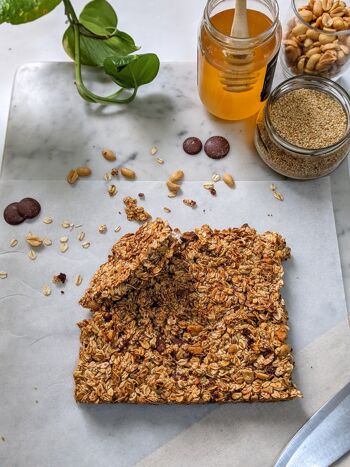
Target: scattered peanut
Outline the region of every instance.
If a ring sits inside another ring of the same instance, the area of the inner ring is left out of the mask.
[[[175,194],[176,195],[180,189],[180,185],[177,184],[169,180],[166,183],[167,186],[170,192]]]
[[[92,172],[90,168],[88,167],[77,167],[76,170],[78,175],[84,177],[90,176]]]
[[[132,180],[136,178],[136,174],[133,170],[128,168],[122,167],[120,170],[121,174],[126,178]]]
[[[181,170],[177,170],[170,175],[169,180],[170,181],[174,183],[175,183],[183,179],[184,175],[184,172]]]
[[[66,178],[68,183],[70,184],[74,184],[78,179],[79,177],[78,173],[76,169],[73,169],[69,171]]]
[[[114,161],[116,160],[116,156],[114,152],[112,150],[108,149],[103,149],[101,153],[104,158],[109,161]]]
[[[223,176],[223,180],[226,185],[232,188],[236,187],[235,186],[235,182],[233,178],[230,174],[226,173]]]

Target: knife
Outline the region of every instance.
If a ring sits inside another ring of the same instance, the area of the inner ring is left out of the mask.
[[[312,416],[296,434],[286,447],[277,461],[274,467],[328,467],[337,460],[347,453],[350,449],[350,382]]]

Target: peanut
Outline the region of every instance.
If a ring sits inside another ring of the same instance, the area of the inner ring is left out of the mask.
[[[314,41],[320,40],[319,39],[320,34],[318,32],[311,28],[309,28],[306,32],[306,36]]]
[[[323,10],[327,12],[328,11],[330,10],[333,4],[333,0],[322,0],[322,6]]]
[[[76,170],[79,176],[86,177],[86,176],[90,176],[92,172],[90,168],[88,167],[77,167]]]
[[[333,18],[328,13],[324,13],[322,16],[322,23],[324,27],[331,28],[333,25]]]
[[[173,182],[177,182],[183,179],[184,175],[184,172],[182,170],[178,170],[174,172],[173,172],[169,178],[169,181]]]
[[[235,187],[235,182],[233,178],[230,174],[226,173],[225,173],[222,178],[225,184],[232,188]]]
[[[108,149],[103,149],[101,153],[104,158],[109,161],[114,161],[116,160],[116,156],[114,152],[112,150]]]
[[[76,170],[77,169],[73,169],[68,172],[66,179],[69,184],[73,184],[78,180],[79,176]]]
[[[313,13],[311,11],[304,9],[303,9],[299,11],[299,13],[301,17],[304,21],[308,23],[312,21],[313,17]]]
[[[304,55],[309,58],[316,54],[319,54],[321,52],[321,48],[319,47],[315,47],[311,49]]]
[[[180,185],[177,184],[169,180],[166,183],[166,184],[168,188],[171,193],[177,194],[180,189]]]
[[[334,42],[336,40],[336,36],[332,36],[325,34],[320,34],[319,37],[319,42],[323,45]]]
[[[314,70],[316,65],[320,59],[321,58],[321,54],[317,53],[317,54],[312,55],[309,59],[306,65],[306,69],[310,71],[312,71]]]
[[[136,173],[132,170],[128,168],[124,167],[123,166],[120,170],[121,174],[126,178],[132,180],[136,178]]]
[[[313,6],[313,12],[314,16],[318,17],[322,15],[324,11],[322,5],[321,0],[316,0],[316,1]]]

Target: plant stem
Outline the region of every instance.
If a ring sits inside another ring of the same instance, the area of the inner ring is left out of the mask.
[[[102,97],[95,94],[88,90],[85,85],[83,81],[81,72],[80,49],[80,37],[79,24],[74,23],[73,26],[74,32],[75,54],[75,77],[77,89],[79,93],[85,100],[101,104],[126,104],[130,102],[135,98],[137,91],[136,85],[133,92],[128,98],[122,99],[116,99],[117,95],[124,90],[122,88],[115,93],[107,97]]]

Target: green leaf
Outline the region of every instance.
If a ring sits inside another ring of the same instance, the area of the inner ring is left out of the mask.
[[[102,67],[106,58],[116,55],[127,55],[136,51],[138,48],[131,37],[124,33],[118,31],[116,36],[105,40],[85,36],[81,34],[80,37],[81,64],[85,65]],[[74,30],[70,25],[64,34],[63,39],[63,45],[67,54],[74,60],[75,50]]]
[[[160,64],[159,59],[155,54],[150,53],[148,54],[143,54],[124,57],[117,56],[106,58],[104,64],[104,68],[107,74],[109,74],[118,85],[128,89],[141,86],[150,82],[157,76]]]
[[[20,24],[29,22],[35,20],[40,17],[45,15],[55,8],[62,0],[0,0],[0,24],[5,22],[13,24]]]
[[[79,17],[79,22],[84,26],[90,31],[95,34],[101,36],[109,36],[115,32],[117,27],[117,16],[112,6],[105,0],[93,0],[86,5],[82,11]]]

